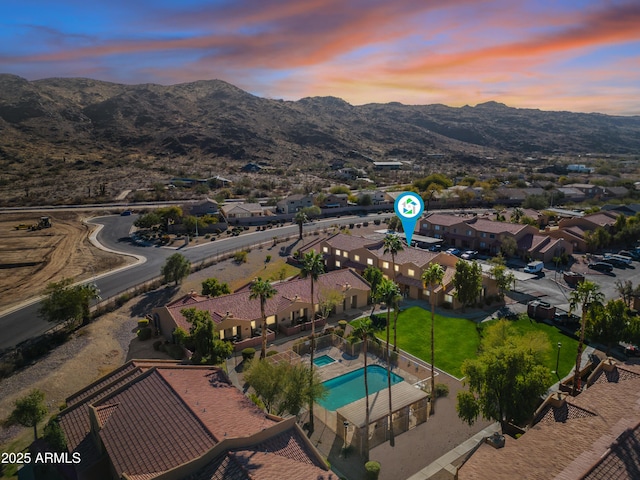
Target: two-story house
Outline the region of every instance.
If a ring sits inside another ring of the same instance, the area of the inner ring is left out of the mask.
[[[289,196],[284,199],[277,202],[276,207],[276,212],[282,214],[293,214],[305,208],[310,207],[314,205],[314,201],[313,196],[309,195],[299,194],[294,194]]]

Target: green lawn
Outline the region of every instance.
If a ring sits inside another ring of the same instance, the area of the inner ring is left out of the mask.
[[[464,360],[475,356],[480,343],[480,337],[476,327],[476,323],[468,319],[444,316],[435,314],[435,366],[458,378],[462,377],[461,367]],[[430,363],[430,336],[431,314],[429,310],[418,307],[412,307],[400,312],[398,317],[397,330],[398,346],[403,350]],[[549,339],[551,348],[547,355],[547,364],[550,370],[555,370],[556,366],[557,346],[558,341],[562,343],[560,351],[560,374],[563,378],[571,369],[575,362],[577,347],[577,341],[562,334],[557,328],[541,323],[531,322],[526,318],[511,322],[521,334],[536,330],[545,332]],[[385,340],[385,332],[381,331],[377,334],[381,339]],[[393,343],[393,330],[390,338]]]

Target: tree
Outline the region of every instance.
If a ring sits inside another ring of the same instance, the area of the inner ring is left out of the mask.
[[[215,297],[222,295],[230,294],[231,292],[228,283],[218,281],[218,278],[213,278],[209,278],[202,282],[202,294],[210,296]]]
[[[161,269],[161,273],[164,277],[167,283],[174,281],[176,286],[185,278],[189,275],[191,268],[191,264],[188,259],[179,253],[175,253],[168,258]]]
[[[441,265],[434,263],[425,269],[421,277],[424,284],[429,286],[431,310],[431,391],[431,414],[434,414],[435,392],[435,375],[434,364],[435,360],[434,347],[434,334],[435,312],[435,298],[434,291],[437,286],[442,285],[444,274],[444,270]]]
[[[402,231],[402,223],[401,221],[397,215],[393,215],[393,216],[389,218],[388,226],[389,230],[394,231]]]
[[[616,280],[615,284],[616,290],[621,297],[625,304],[630,308],[632,304],[632,300],[635,292],[633,286],[632,282],[630,280],[626,280],[623,282],[620,280]]]
[[[309,401],[314,402],[326,396],[326,391],[316,371],[313,375],[313,381],[309,384],[310,368],[303,364],[292,365],[284,362],[256,361],[251,361],[244,375],[245,381],[255,390],[256,394],[262,401],[268,413],[280,416],[286,413],[297,416],[305,403]]]
[[[437,184],[444,189],[451,187],[453,185],[453,181],[444,175],[439,173],[435,173],[423,178],[413,182],[414,187],[416,187],[420,192],[425,191],[433,184]]]
[[[90,301],[99,297],[99,291],[94,284],[81,285],[71,286],[72,279],[64,279],[59,282],[52,282],[48,284],[45,290],[45,297],[42,302],[38,313],[48,321],[58,323],[70,322],[72,325],[76,322],[82,320],[84,324],[88,323],[90,318]]]
[[[156,213],[160,216],[167,227],[171,224],[180,222],[183,216],[183,212],[181,208],[177,206],[172,206],[168,207],[163,207],[156,210]]]
[[[585,331],[585,335],[593,341],[601,343],[606,346],[606,355],[608,356],[612,346],[626,339],[628,325],[630,321],[628,313],[628,307],[622,299],[608,301],[606,305],[598,304],[594,304],[588,311],[586,316]]]
[[[395,283],[396,274],[395,261],[395,256],[398,252],[403,250],[403,246],[401,241],[398,235],[389,234],[384,237],[383,245],[384,249],[384,253],[390,253],[392,258],[392,277]],[[398,310],[396,303],[394,310],[394,344],[393,351],[397,353],[397,337],[396,330]],[[400,297],[397,298],[396,302],[398,302]]]
[[[321,318],[325,319],[329,317],[329,316],[336,306],[343,302],[343,294],[339,290],[335,289],[321,289],[318,297],[319,301],[318,305]]]
[[[378,298],[378,288],[384,277],[383,272],[379,268],[372,266],[367,266],[362,275],[365,280],[369,283],[371,288],[372,310],[372,316],[375,309],[375,305]]]
[[[505,291],[509,289],[514,284],[515,277],[512,273],[508,271],[504,263],[504,258],[500,254],[491,260],[492,266],[489,271],[491,276],[496,282],[501,300],[504,300]]]
[[[600,289],[599,285],[591,281],[585,280],[579,284],[570,294],[570,311],[574,310],[581,304],[582,310],[579,337],[573,383],[572,388],[572,396],[576,395],[577,391],[580,387],[580,367],[583,347],[585,334],[585,326],[588,310],[594,305],[600,303],[604,300],[604,296]]]
[[[379,299],[386,304],[387,308],[386,323],[386,349],[385,356],[387,367],[388,393],[389,399],[389,419],[390,443],[391,447],[395,445],[395,441],[393,431],[393,421],[391,382],[391,362],[389,345],[390,347],[390,310],[392,306],[396,306],[400,295],[399,288],[395,282],[385,278],[381,283],[378,290],[379,294]]]
[[[364,375],[365,397],[365,425],[364,446],[364,458],[365,462],[369,460],[369,436],[368,432],[370,420],[369,396],[367,372],[367,350],[368,342],[373,341],[371,342],[379,343],[379,341],[375,335],[375,332],[370,318],[364,318],[354,325],[348,340],[351,344],[357,341],[362,341],[362,347],[364,359]]]
[[[277,291],[268,280],[262,280],[259,276],[252,284],[250,287],[250,299],[259,299],[260,305],[262,324],[261,331],[262,329],[262,343],[260,360],[264,359],[266,355],[267,335],[267,322],[265,308],[267,300],[274,297]]]
[[[320,274],[324,273],[325,269],[323,257],[320,253],[311,250],[304,254],[302,259],[301,278],[309,277],[310,281],[311,301],[311,328],[310,369],[310,383],[313,379],[315,343],[315,305],[314,286]],[[310,401],[309,408],[309,431],[313,432],[314,428],[313,405],[313,401]]]
[[[294,219],[294,223],[298,224],[299,230],[299,240],[302,240],[303,230],[303,225],[309,221],[309,219],[305,212],[302,209],[295,214]]]
[[[456,290],[455,295],[458,300],[462,303],[463,309],[474,304],[482,292],[482,271],[480,265],[475,261],[470,263],[465,261],[459,260],[456,264],[456,270],[453,279],[453,284]]]
[[[219,364],[225,360],[232,352],[233,348],[231,344],[220,339],[216,332],[214,324],[208,311],[198,310],[194,308],[181,309],[181,313],[191,325],[188,338],[185,340],[194,346],[194,363],[200,363],[203,361],[209,364]]]
[[[38,439],[37,432],[37,426],[40,421],[44,419],[47,413],[47,409],[44,403],[45,394],[41,390],[34,389],[30,393],[14,402],[14,409],[9,418],[10,423],[17,423],[25,427],[32,427],[34,434],[34,441]]]
[[[510,257],[516,254],[517,250],[517,242],[513,237],[509,236],[504,236],[501,242],[500,249],[500,253],[505,257]]]
[[[483,340],[481,352],[477,358],[464,360],[462,368],[469,390],[458,393],[456,410],[461,419],[472,425],[479,415],[501,422],[503,429],[508,422],[521,423],[528,419],[539,402],[539,396],[546,392],[550,377],[550,373],[540,360],[545,353],[539,349],[548,349],[548,340],[542,344],[539,340],[532,341],[526,337],[519,337],[514,331],[514,327],[502,320],[487,328],[486,332],[491,339],[491,343]],[[501,331],[496,336],[491,332],[493,328]]]
[[[134,223],[136,227],[145,229],[149,229],[157,225],[159,225],[163,222],[163,218],[155,212],[150,212],[140,216]]]

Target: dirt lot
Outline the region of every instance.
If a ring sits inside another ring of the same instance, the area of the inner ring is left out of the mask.
[[[82,221],[92,215],[84,213],[67,212],[57,213],[48,214],[51,219],[52,227],[34,231],[18,230],[14,226],[21,224],[31,225],[37,223],[40,217],[39,213],[13,213],[0,215],[0,284],[0,312],[40,294],[45,286],[50,282],[69,277],[77,281],[89,278],[95,274],[115,268],[133,261],[128,257],[124,257],[97,249],[88,242],[89,227]]]

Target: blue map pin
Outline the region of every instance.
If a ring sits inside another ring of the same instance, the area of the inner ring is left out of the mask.
[[[408,245],[411,246],[411,241],[416,225],[424,210],[424,203],[421,197],[417,193],[411,192],[405,192],[398,196],[396,199],[394,207],[396,215],[400,218]]]

